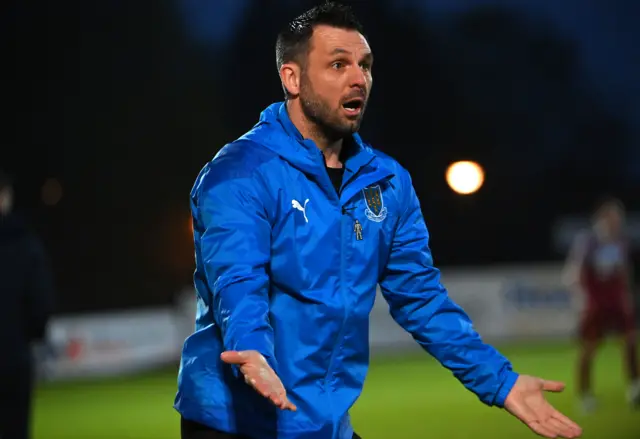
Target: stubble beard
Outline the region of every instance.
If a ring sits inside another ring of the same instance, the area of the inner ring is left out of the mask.
[[[336,113],[340,110],[335,110],[314,91],[310,81],[303,75],[301,83],[300,98],[301,109],[305,117],[314,124],[317,129],[319,134],[331,141],[346,137],[358,131],[362,120],[362,114],[357,120],[346,122]]]

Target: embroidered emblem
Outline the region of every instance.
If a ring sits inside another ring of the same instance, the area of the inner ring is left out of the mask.
[[[362,189],[367,207],[365,213],[368,219],[375,222],[382,222],[387,216],[387,209],[384,205],[384,200],[382,195],[382,191],[379,185],[375,185]]]

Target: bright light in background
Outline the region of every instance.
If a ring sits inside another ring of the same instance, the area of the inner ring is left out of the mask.
[[[484,171],[480,165],[472,161],[459,161],[452,164],[447,168],[446,175],[446,179],[448,184],[453,191],[459,194],[466,195],[477,192],[481,187],[484,182]]]
[[[54,206],[59,203],[62,197],[63,193],[62,187],[59,181],[50,177],[44,184],[41,191],[42,200],[45,205],[50,206]]]

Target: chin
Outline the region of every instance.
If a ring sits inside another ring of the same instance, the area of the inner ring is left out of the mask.
[[[359,120],[351,122],[349,125],[349,130],[350,134],[356,133],[360,128],[361,122],[360,118]]]
[[[334,121],[334,123],[325,125],[332,137],[342,137],[354,134],[359,130],[360,126],[360,119],[356,120],[350,119],[343,119],[341,122]]]
[[[360,124],[358,123],[353,122],[353,123],[346,124],[335,130],[341,137],[347,136],[356,133],[359,129]]]

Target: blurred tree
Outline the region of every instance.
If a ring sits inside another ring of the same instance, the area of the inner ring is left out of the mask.
[[[451,52],[457,54],[457,72],[466,114],[467,135],[472,139],[485,138],[485,144],[506,166],[499,171],[512,181],[517,180],[519,185],[535,185],[538,178],[553,171],[585,176],[593,174],[591,151],[595,152],[600,169],[604,164],[603,159],[611,164],[617,161],[617,154],[626,146],[625,123],[607,112],[599,96],[595,94],[580,69],[575,49],[569,41],[561,38],[548,23],[519,15],[507,9],[491,7],[479,7],[455,19],[447,39]],[[606,130],[606,136],[582,136],[586,126],[591,126],[600,131]],[[603,158],[600,152],[606,143],[609,154]],[[526,158],[527,166],[517,166],[522,158]]]
[[[275,45],[277,33],[297,14],[304,12],[309,1],[304,0],[299,2],[300,12],[293,10],[283,2],[263,2],[254,0],[245,18],[238,28],[237,37],[228,51],[222,71],[222,84],[229,85],[222,101],[225,111],[221,116],[230,137],[220,140],[225,143],[237,138],[258,122],[259,114],[270,103],[284,99],[277,71],[275,57]]]
[[[576,122],[571,118],[576,114],[575,101],[579,79],[571,47],[553,35],[548,28],[535,25],[510,10],[491,7],[480,7],[458,17],[453,23],[447,39],[450,43],[450,51],[455,54],[456,70],[464,103],[466,123],[473,128],[464,130],[471,139],[484,139],[485,147],[503,163],[513,165],[500,170],[501,174],[508,174],[510,179],[517,178],[530,181],[531,173],[545,173],[570,150],[567,132]],[[523,158],[527,161],[528,166],[515,166]]]
[[[145,2],[110,2],[102,7],[77,0],[43,8],[20,3],[15,10],[15,38],[19,55],[16,70],[28,86],[15,112],[19,115],[18,172],[25,177],[29,190],[37,194],[45,177],[52,176],[61,180],[66,195],[58,207],[41,212],[41,223],[47,232],[61,292],[61,310],[68,312],[90,309],[166,302],[182,286],[185,279],[169,271],[156,269],[163,266],[162,258],[185,258],[186,266],[193,263],[193,253],[176,244],[165,225],[169,220],[180,237],[188,209],[189,191],[199,169],[215,152],[222,131],[215,89],[211,80],[215,74],[214,65],[186,46],[174,15],[173,1],[154,2],[153,9]]]
[[[254,0],[220,0],[205,2],[198,0],[173,0],[175,8],[182,17],[183,27],[185,34],[200,47],[219,50],[224,49],[229,41],[234,38],[235,34],[247,11],[251,6]]]

